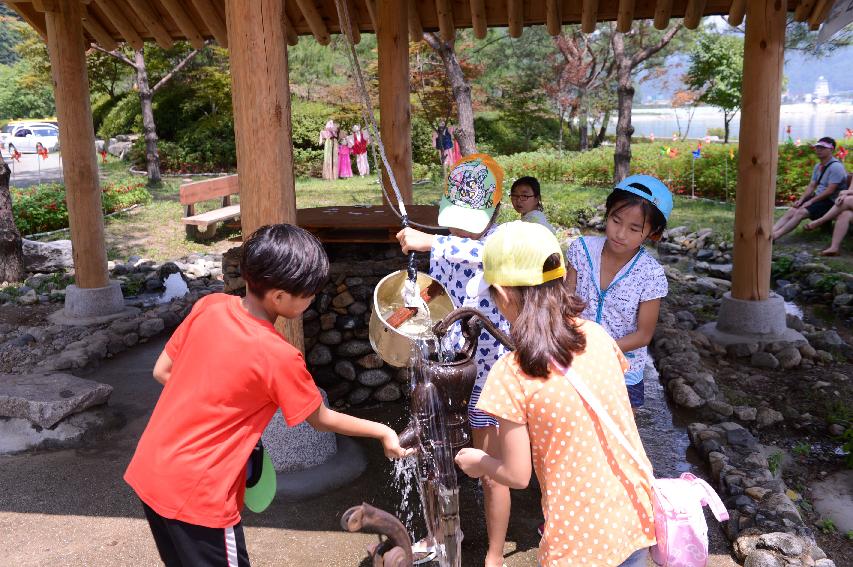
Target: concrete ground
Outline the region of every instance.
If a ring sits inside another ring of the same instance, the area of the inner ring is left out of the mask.
[[[40,183],[59,182],[62,176],[60,153],[48,153],[47,160],[43,159],[36,154],[22,154],[19,161],[15,161],[6,156],[2,157],[13,171],[10,181],[10,185],[16,187],[26,187]]]
[[[124,426],[105,437],[90,440],[79,449],[0,457],[0,564],[21,567],[50,565],[100,567],[160,564],[137,498],[121,478],[161,388],[151,378],[151,368],[165,341],[163,337],[104,362],[100,368],[87,373],[87,377],[111,384],[115,389],[109,406],[123,418]],[[339,517],[348,508],[364,501],[393,512],[400,501],[399,491],[392,486],[391,464],[382,454],[378,443],[360,440],[369,457],[368,473],[345,487],[327,495],[298,503],[275,502],[264,514],[245,513],[246,540],[254,566],[367,566],[364,549],[376,536],[344,533],[339,526]],[[537,488],[513,492],[513,509],[506,550],[507,567],[535,566],[538,541],[536,526],[542,521]],[[482,566],[486,539],[482,508],[471,480],[462,480],[461,514],[465,540],[463,544],[463,566]],[[663,462],[666,475],[692,467],[683,461],[683,442],[662,440],[670,432],[679,432],[654,403],[645,416],[638,416],[641,427],[659,442],[649,451],[655,463]],[[359,416],[384,421],[400,431],[404,420],[401,408],[391,406],[357,411]],[[722,567],[735,565],[718,530],[712,525],[712,547],[715,553],[711,565]]]

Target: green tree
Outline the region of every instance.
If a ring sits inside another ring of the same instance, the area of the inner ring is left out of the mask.
[[[18,61],[19,57],[15,48],[20,39],[19,31],[20,27],[24,25],[13,11],[0,2],[0,65],[9,65]]]
[[[720,108],[724,115],[724,143],[728,143],[730,131],[730,123],[740,110],[743,78],[743,60],[744,44],[742,36],[716,33],[708,33],[702,35],[691,52],[689,67],[684,81],[690,90],[698,94],[698,100],[703,103]]]

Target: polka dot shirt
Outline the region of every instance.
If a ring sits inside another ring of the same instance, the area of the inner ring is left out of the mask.
[[[539,551],[539,562],[546,567],[585,565],[606,566],[618,565],[635,551],[655,544],[650,485],[636,464],[583,401],[563,374],[554,369],[548,379],[534,378],[523,373],[512,353],[502,358],[491,371],[476,407],[501,419],[527,425],[531,442],[534,467],[541,486],[545,528]],[[640,454],[645,456],[626,392],[623,376],[628,364],[618,347],[602,327],[586,320],[580,327],[587,336],[586,352],[575,355],[572,366]]]

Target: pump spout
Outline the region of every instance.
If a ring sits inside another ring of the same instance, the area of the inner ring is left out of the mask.
[[[401,447],[405,449],[412,449],[419,451],[421,428],[416,420],[412,420],[408,426],[399,434],[399,439]]]

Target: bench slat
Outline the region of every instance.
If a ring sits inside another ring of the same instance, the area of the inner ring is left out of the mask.
[[[214,210],[189,217],[184,217],[181,219],[184,224],[206,227],[207,225],[238,217],[240,214],[240,204]]]
[[[187,205],[194,204],[201,201],[209,200],[239,193],[238,177],[236,174],[212,179],[183,184],[180,187],[179,191],[181,205]]]

